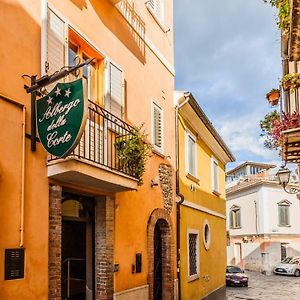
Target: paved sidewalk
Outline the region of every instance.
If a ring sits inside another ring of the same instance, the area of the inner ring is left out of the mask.
[[[226,299],[229,300],[239,299],[254,300],[300,300],[300,277],[294,277],[278,275],[271,275],[269,276],[254,272],[245,272],[249,277],[249,288],[241,287],[227,287],[226,292]]]

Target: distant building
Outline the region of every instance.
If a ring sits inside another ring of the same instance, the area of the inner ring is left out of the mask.
[[[287,194],[278,183],[277,179],[274,173],[273,165],[247,162],[226,173],[229,176],[236,176],[237,179],[227,184],[226,193],[226,209],[228,234],[227,255],[227,263],[233,265],[238,265],[249,270],[259,271],[265,273],[270,273],[277,262],[288,256],[300,254],[300,221],[299,217],[300,209],[300,203],[296,196]],[[298,179],[295,174],[291,180],[290,186],[297,186]],[[245,175],[241,176],[236,175],[245,171]],[[256,174],[251,174],[251,170],[257,170]]]

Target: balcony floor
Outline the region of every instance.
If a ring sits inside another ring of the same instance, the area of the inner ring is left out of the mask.
[[[86,161],[87,160],[81,160],[77,158],[69,157],[66,159],[62,159],[53,161],[48,164],[48,177],[56,181],[67,184],[74,184],[78,186],[82,186],[86,188],[96,189],[110,193],[114,193],[135,190],[137,189],[137,180],[134,178],[100,165],[95,165]]]

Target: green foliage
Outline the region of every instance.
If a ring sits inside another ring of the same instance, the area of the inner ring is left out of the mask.
[[[146,135],[144,130],[142,130],[143,125],[139,127],[134,127],[130,135],[122,136],[117,139],[115,143],[116,151],[120,169],[127,169],[131,174],[133,176],[138,179],[138,185],[142,185],[143,183],[142,177],[145,171],[145,165],[150,153],[151,148],[149,144],[146,139],[147,135]]]
[[[269,3],[273,6],[277,8],[278,10],[277,24],[279,28],[280,29],[281,29],[284,34],[288,34],[290,29],[290,5],[289,0],[264,0],[264,2]]]
[[[283,112],[282,111],[280,115],[275,109],[273,112],[266,114],[264,119],[260,121],[260,125],[262,132],[261,136],[265,136],[264,146],[270,149],[279,150],[281,146],[283,142],[282,132],[286,130],[300,127],[300,117],[299,113],[295,112],[291,114]]]
[[[261,137],[262,135],[265,139],[264,142],[264,146],[272,150],[272,149],[277,150],[279,147],[279,143],[277,139],[274,139],[273,132],[275,124],[276,124],[281,121],[280,120],[280,116],[279,111],[275,110],[271,112],[266,114],[264,118],[260,122],[260,127],[262,131]]]
[[[298,73],[291,73],[284,75],[281,81],[285,90],[291,90],[293,92],[296,88],[300,87],[300,74]]]

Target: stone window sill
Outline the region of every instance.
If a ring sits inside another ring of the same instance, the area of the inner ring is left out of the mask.
[[[187,178],[193,181],[198,184],[199,184],[200,180],[196,177],[193,175],[189,173],[187,173],[186,176]]]

